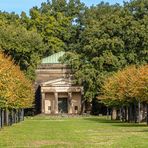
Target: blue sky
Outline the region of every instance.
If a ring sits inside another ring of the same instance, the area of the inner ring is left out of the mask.
[[[46,2],[46,0],[0,0],[0,10],[3,11],[11,12],[15,12],[19,14],[23,11],[24,11],[28,14],[29,13],[29,9],[33,7],[34,6],[40,6],[42,2]],[[88,6],[95,5],[101,2],[102,0],[80,0],[83,2]],[[118,4],[123,4],[123,0],[103,0],[105,2],[109,2],[111,4],[120,3]],[[129,1],[127,0],[126,0],[124,1]]]

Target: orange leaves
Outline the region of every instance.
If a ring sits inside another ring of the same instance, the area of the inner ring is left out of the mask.
[[[148,101],[148,65],[144,65],[137,68],[133,65],[125,68],[124,69],[119,71],[110,77],[107,78],[102,86],[101,91],[103,100],[106,99],[108,99],[120,101],[132,101],[132,99],[136,99],[142,101]]]
[[[31,107],[33,102],[34,96],[34,92],[31,81],[27,80],[24,75],[23,72],[21,72],[18,66],[14,64],[10,57],[7,57],[0,53],[0,107],[20,108],[24,108]]]

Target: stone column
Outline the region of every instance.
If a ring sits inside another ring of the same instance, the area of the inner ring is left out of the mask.
[[[68,93],[68,113],[71,114],[73,113],[72,110],[73,105],[72,100],[72,93]]]
[[[45,93],[42,92],[42,96],[41,107],[41,112],[44,113],[45,113],[45,104],[44,106],[45,98]]]
[[[58,114],[58,93],[56,92],[54,94],[55,98],[55,102],[54,106],[55,104],[54,108],[55,112],[53,113]]]

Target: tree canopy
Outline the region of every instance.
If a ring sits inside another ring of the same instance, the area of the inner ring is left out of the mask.
[[[82,19],[82,30],[79,35],[78,39],[77,48],[73,48],[66,56],[65,58],[68,64],[71,64],[74,69],[75,77],[77,78],[78,82],[83,83],[85,91],[84,97],[89,100],[92,100],[100,91],[100,87],[103,82],[103,79],[114,72],[119,70],[123,68],[128,65],[142,65],[148,62],[147,52],[148,53],[148,19],[147,8],[148,2],[144,0],[135,0],[127,3],[123,6],[115,5],[110,5],[107,3],[101,3],[96,6],[92,6],[91,8],[87,8]]]
[[[26,78],[24,74],[20,70],[19,66],[15,65],[13,61],[12,61],[10,57],[7,57],[0,53],[0,107],[3,108],[29,108],[33,106],[34,94],[33,86],[31,81],[27,79]]]
[[[106,105],[110,106],[114,106],[122,104],[128,104],[136,101],[136,102],[140,101],[141,102],[148,102],[148,87],[147,89],[148,83],[148,74],[147,76],[148,70],[148,65],[141,66],[137,68],[136,67],[132,65],[127,67],[122,70],[120,70],[109,77],[105,79],[105,80],[101,88],[100,95],[98,98],[102,100]]]

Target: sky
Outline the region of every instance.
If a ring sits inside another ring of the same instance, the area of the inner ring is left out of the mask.
[[[19,14],[23,11],[25,11],[28,15],[29,13],[29,9],[33,7],[34,6],[38,6],[39,8],[42,2],[46,2],[48,0],[0,0],[0,10],[3,11],[10,12],[14,12],[18,14]],[[118,3],[122,5],[123,4],[123,0],[81,0],[82,3],[83,1],[86,5],[87,6],[95,5],[101,2],[101,1],[108,2],[111,4],[113,4]],[[127,1],[129,0],[124,0]]]

